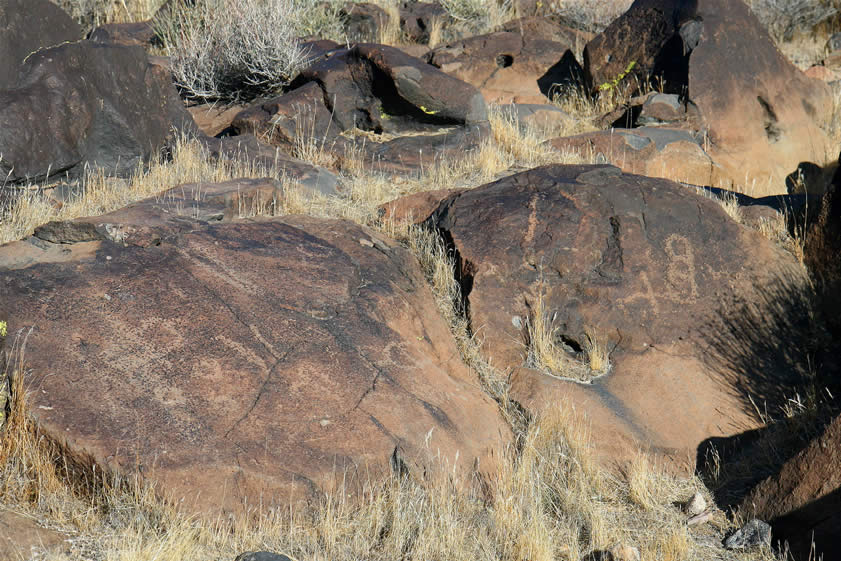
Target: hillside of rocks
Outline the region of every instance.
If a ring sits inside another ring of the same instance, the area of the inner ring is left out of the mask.
[[[344,44],[323,37],[300,37],[308,59],[287,85],[272,94],[230,103],[198,102],[174,83],[171,60],[160,53],[160,23],[178,2],[169,1],[151,21],[84,28],[49,0],[0,0],[0,224],[28,223],[0,245],[0,433],[13,434],[15,403],[25,403],[33,433],[60,451],[66,478],[140,479],[190,517],[233,517],[315,503],[334,494],[365,498],[369,483],[395,477],[419,481],[452,471],[453,493],[473,493],[490,513],[502,509],[493,490],[507,475],[501,459],[526,457],[528,427],[559,407],[574,409],[589,432],[594,463],[613,481],[627,480],[641,460],[674,479],[703,481],[711,504],[692,512],[689,496],[671,500],[691,545],[675,557],[642,549],[663,559],[833,559],[839,555],[839,348],[841,337],[841,175],[835,122],[840,89],[831,55],[821,71],[804,72],[785,57],[750,8],[738,0],[638,0],[601,32],[576,28],[558,16],[525,10],[490,33],[470,34],[439,3],[403,2],[396,16],[370,3],[343,4]],[[86,558],[48,527],[18,519],[7,497],[0,501],[0,553],[35,560],[38,546],[56,558]],[[589,529],[548,557],[515,549],[510,559],[641,559],[634,531],[613,548],[600,545]],[[142,175],[178,162],[185,144],[194,147],[197,169],[231,170],[226,177],[155,183],[132,194]],[[377,43],[390,17],[400,17],[401,44]],[[100,194],[118,192],[120,204],[94,203],[73,215],[77,202]],[[487,173],[479,168],[503,143],[511,160]],[[388,196],[365,198],[364,189],[378,184]],[[430,30],[443,24],[441,43],[430,44]],[[451,288],[442,313],[441,274]],[[415,243],[423,234],[440,253]]]

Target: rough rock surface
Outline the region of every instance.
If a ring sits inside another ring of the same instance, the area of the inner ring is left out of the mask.
[[[731,299],[752,296],[752,287],[771,291],[777,282],[796,271],[795,261],[756,233],[731,221],[717,203],[673,182],[625,174],[611,166],[553,166],[534,169],[445,199],[427,222],[450,240],[460,262],[458,274],[467,299],[471,323],[496,367],[512,370],[512,397],[527,407],[541,407],[565,395],[591,418],[599,449],[614,461],[632,458],[639,443],[671,458],[677,466],[693,469],[697,444],[712,434],[733,434],[754,423],[734,386],[734,375],[750,377],[754,372],[729,370],[736,357],[718,356],[718,363],[709,355],[706,326],[729,316]],[[567,382],[528,367],[525,327],[541,293],[555,333],[554,340],[576,352],[587,347],[588,335],[602,338],[611,355],[613,371],[589,385]]]
[[[427,55],[427,61],[447,73],[477,87],[483,94],[487,102],[500,103],[547,103],[555,85],[565,82],[568,78],[564,65],[559,62],[563,54],[575,45],[571,42],[562,40],[563,34],[559,33],[551,39],[532,32],[530,21],[522,21],[508,24],[508,30],[468,38],[436,48]],[[565,35],[572,39],[576,36],[571,30]]]
[[[106,24],[98,27],[92,31],[88,37],[92,41],[106,43],[112,43],[129,46],[138,46],[147,47],[151,45],[157,36],[154,20],[137,22]]]
[[[0,88],[5,88],[17,81],[20,68],[25,58],[37,50],[67,42],[81,40],[83,33],[81,28],[60,8],[48,0],[0,0]]]
[[[311,63],[291,85],[291,90],[283,95],[245,110],[235,118],[232,127],[238,133],[250,132],[284,147],[313,143],[342,157],[362,158],[376,166],[400,170],[414,170],[443,156],[456,156],[466,150],[475,148],[488,133],[487,108],[480,92],[473,87],[395,48],[377,44],[359,44],[354,47],[327,51]],[[355,128],[368,134],[354,138],[336,138],[338,134]]]
[[[65,541],[66,537],[58,532],[41,527],[33,520],[23,515],[8,511],[0,510],[0,558],[9,560],[26,559],[38,559],[40,555],[48,551],[56,552]]]
[[[836,154],[820,125],[828,121],[829,89],[824,83],[808,78],[780,53],[766,31],[744,3],[724,0],[699,0],[695,2],[681,2],[677,0],[636,0],[629,10],[589,43],[584,52],[584,71],[592,90],[616,83],[615,87],[631,91],[647,81],[664,82],[665,92],[685,95],[697,106],[710,142],[709,154],[726,169],[734,186],[752,185],[754,195],[784,193],[784,177],[802,161],[823,162]]]
[[[618,167],[625,172],[714,187],[726,187],[731,184],[730,175],[706,153],[697,137],[687,130],[661,127],[641,127],[632,129],[619,128],[606,131],[600,131],[553,139],[546,143],[558,151],[576,153],[599,162],[609,163]]]
[[[191,205],[174,203],[166,213],[167,196],[87,221],[89,238],[84,238],[84,221],[78,221],[60,241],[89,240],[64,245],[65,262],[15,264],[5,257],[27,241],[0,247],[1,317],[13,330],[26,325],[37,326],[26,347],[32,372],[32,411],[45,434],[66,442],[72,454],[90,455],[105,468],[139,472],[195,511],[281,503],[325,489],[345,476],[349,486],[390,471],[434,469],[439,455],[465,471],[489,469],[488,453],[508,440],[508,428],[461,359],[450,332],[435,308],[428,305],[433,298],[415,261],[405,249],[369,230],[347,222],[299,216],[229,222],[207,214],[201,201]]]
[[[336,195],[338,191],[338,178],[335,174],[320,166],[315,166],[298,159],[287,156],[276,147],[260,142],[254,135],[245,134],[236,136],[219,138],[202,137],[198,138],[212,160],[220,159],[247,165],[255,173],[278,176],[283,175],[305,189],[323,195]]]
[[[11,182],[67,173],[73,175],[81,173],[86,166],[100,166],[111,173],[122,173],[133,170],[141,162],[157,155],[176,133],[173,129],[192,131],[194,124],[182,104],[169,76],[161,67],[150,64],[143,48],[79,41],[39,51],[28,57],[21,69],[20,80],[12,89],[0,90],[0,173]]]
[[[841,553],[841,449],[841,416],[837,416],[820,435],[803,450],[787,462],[777,474],[758,484],[742,501],[740,509],[744,516],[761,518],[770,522],[774,541],[787,541],[795,558],[804,560],[812,558],[837,559]],[[817,556],[810,557],[811,542],[814,538]]]

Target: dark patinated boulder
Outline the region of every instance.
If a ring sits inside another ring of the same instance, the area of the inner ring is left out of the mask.
[[[757,517],[770,522],[774,542],[787,542],[794,558],[800,561],[817,558],[836,559],[841,555],[841,451],[841,416],[837,417],[806,447],[783,465],[779,472],[761,482],[741,501],[740,512],[744,518]]]
[[[18,74],[25,58],[40,49],[57,45],[65,42],[81,40],[83,33],[81,28],[71,17],[49,0],[0,0],[0,89],[11,87],[18,79]]]
[[[292,83],[288,93],[245,110],[234,119],[232,127],[236,133],[251,132],[288,150],[310,144],[346,157],[362,158],[376,166],[398,170],[417,170],[443,156],[455,157],[467,150],[475,148],[488,135],[487,108],[481,93],[474,87],[393,47],[374,44],[358,44],[351,48],[329,50],[315,59]],[[369,133],[360,139],[337,138],[338,134],[353,129]]]
[[[666,93],[678,94],[696,106],[701,120],[699,128],[707,135],[707,153],[727,171],[732,188],[757,196],[785,193],[784,178],[802,161],[813,161],[821,164],[834,157],[837,148],[832,146],[822,126],[829,122],[831,106],[829,87],[822,82],[809,78],[782,55],[765,29],[744,3],[724,0],[699,0],[693,3],[674,0],[636,0],[628,11],[586,45],[584,52],[584,70],[588,86],[593,93],[616,89],[628,95],[650,84]]]
[[[79,175],[87,167],[103,167],[107,173],[126,173],[158,154],[179,132],[193,132],[194,124],[182,104],[166,70],[149,62],[143,48],[79,41],[38,51],[27,58],[20,71],[20,78],[13,88],[0,91],[0,172],[10,182],[31,180],[57,174]]]

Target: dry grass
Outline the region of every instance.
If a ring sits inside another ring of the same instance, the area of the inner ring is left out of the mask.
[[[165,0],[52,0],[85,27],[93,27],[109,23],[118,23],[144,21],[150,19],[163,4]]]
[[[564,348],[557,335],[557,328],[553,327],[554,317],[545,306],[542,288],[533,302],[526,326],[526,365],[539,370],[552,377],[584,383],[590,383],[596,378],[607,373],[610,367],[608,342],[604,336],[596,334],[596,330],[589,330],[585,338],[582,357],[575,356],[573,352]]]

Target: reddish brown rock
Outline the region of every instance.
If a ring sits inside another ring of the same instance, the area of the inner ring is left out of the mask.
[[[710,334],[729,332],[715,322],[733,326],[731,302],[742,298],[752,301],[756,290],[772,293],[781,279],[798,278],[796,261],[755,232],[734,223],[716,202],[670,181],[625,174],[612,166],[546,166],[506,178],[479,188],[455,194],[444,200],[428,222],[450,240],[459,262],[457,275],[462,281],[471,323],[485,353],[499,369],[513,369],[511,397],[528,408],[538,409],[566,396],[591,418],[595,443],[607,461],[629,461],[640,447],[665,455],[676,468],[693,471],[697,445],[709,436],[733,434],[754,423],[747,398],[737,389],[740,375],[749,388],[758,372],[738,362],[736,348],[718,346],[721,352],[711,353]],[[614,366],[609,373],[588,385],[552,378],[569,374],[529,369],[526,327],[541,294],[557,345],[568,348],[570,362],[580,368],[580,352],[591,338],[602,339]]]
[[[199,130],[208,136],[215,137],[230,128],[234,119],[245,107],[240,105],[222,106],[211,104],[202,104],[188,107],[187,109],[193,118]]]
[[[454,157],[477,147],[488,134],[487,109],[481,93],[472,86],[392,47],[372,44],[359,44],[351,48],[327,51],[311,63],[291,85],[291,90],[280,97],[250,108],[238,115],[232,126],[238,132],[250,131],[285,148],[312,142],[342,159],[355,158],[370,162],[374,169],[416,171],[423,165],[429,165],[443,157]],[[349,138],[335,138],[339,133],[354,129],[367,133]]]
[[[40,527],[35,520],[14,512],[0,510],[0,558],[9,560],[26,559],[36,559],[46,552],[58,553],[67,538],[59,532]]]
[[[341,131],[338,125],[332,122],[331,113],[324,104],[324,93],[316,82],[310,82],[283,95],[243,110],[234,116],[231,123],[232,128],[237,134],[252,133],[274,144],[285,144],[292,150],[296,143],[313,142],[323,145],[332,141]]]
[[[379,38],[382,30],[388,25],[390,17],[386,11],[376,4],[364,2],[347,2],[338,12],[344,24],[344,28],[349,42],[376,42]]]
[[[389,202],[380,207],[380,217],[384,219],[399,222],[407,221],[411,223],[418,224],[426,220],[438,207],[442,200],[462,190],[450,189],[441,189],[411,194]]]
[[[745,518],[757,517],[770,522],[773,532],[773,542],[788,542],[795,559],[804,561],[817,558],[836,559],[841,555],[841,444],[841,417],[836,417],[820,436],[799,453],[783,465],[779,473],[760,483],[743,499],[740,510]],[[813,540],[816,550],[811,550]]]
[[[426,57],[430,63],[445,72],[477,87],[483,94],[487,102],[498,103],[546,103],[548,90],[542,91],[539,82],[560,59],[561,55],[569,49],[568,45],[551,41],[527,38],[518,33],[503,31],[491,34],[473,37],[435,49]],[[554,81],[549,77],[544,80]]]
[[[550,140],[548,144],[560,152],[575,153],[586,158],[615,165],[625,172],[700,185],[719,187],[730,187],[731,181],[725,171],[703,149],[698,139],[686,130],[655,127],[641,127],[633,129],[615,129],[582,134]]]
[[[195,126],[184,108],[168,73],[158,66],[150,64],[143,48],[79,41],[41,50],[28,57],[20,72],[21,79],[14,88],[0,91],[0,171],[7,181],[13,182],[60,174],[78,175],[87,167],[102,167],[109,173],[126,173],[158,154],[179,132],[192,132]]]
[[[153,214],[139,206],[125,211],[125,223],[142,222],[150,231],[163,223],[159,243],[132,245],[132,238],[96,240],[77,260],[0,268],[3,293],[0,315],[12,331],[27,324],[36,326],[28,342],[32,412],[44,433],[67,444],[72,454],[90,454],[103,468],[142,474],[162,492],[184,500],[184,507],[204,513],[250,506],[280,504],[324,490],[345,477],[349,487],[393,470],[417,473],[436,468],[439,455],[466,473],[473,469],[488,470],[491,450],[507,441],[509,433],[493,401],[483,394],[475,377],[463,363],[447,326],[430,302],[433,298],[414,258],[401,246],[369,230],[347,222],[298,216],[233,222],[209,222],[187,216]],[[113,233],[121,227],[119,213],[108,218]],[[0,247],[0,264],[4,256],[11,246]]]
[[[831,104],[828,86],[818,81],[808,78],[781,54],[766,31],[744,3],[721,0],[699,0],[696,4],[673,0],[637,0],[628,11],[588,44],[584,54],[586,74],[591,91],[616,88],[630,93],[646,82],[661,84],[664,92],[683,95],[697,106],[710,144],[706,151],[727,173],[733,188],[755,196],[785,193],[784,177],[802,161],[826,162],[836,154],[821,126],[828,121]]]
[[[431,30],[437,19],[444,28],[449,21],[449,15],[446,9],[437,2],[427,2],[407,1],[401,3],[399,7],[400,21],[400,27],[406,38],[412,42],[425,44],[429,42]]]

